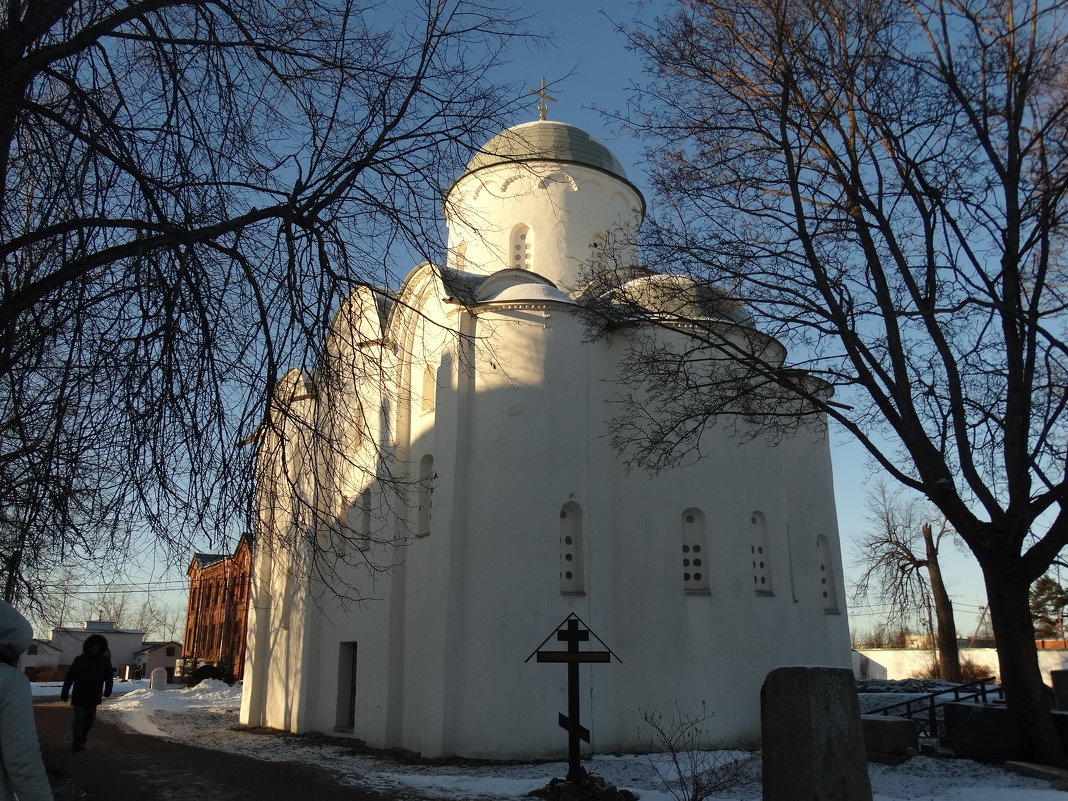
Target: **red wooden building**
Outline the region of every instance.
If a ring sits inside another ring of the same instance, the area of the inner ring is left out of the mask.
[[[210,664],[239,679],[243,676],[251,573],[251,541],[246,535],[241,537],[232,555],[195,553],[187,571],[190,580],[182,671],[183,676],[202,665]]]

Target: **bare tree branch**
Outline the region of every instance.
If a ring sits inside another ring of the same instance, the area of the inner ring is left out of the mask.
[[[620,393],[616,443],[636,462],[656,469],[699,454],[701,433],[709,426],[735,425],[742,434],[766,436],[825,416],[854,436],[893,479],[927,497],[974,554],[984,574],[1009,706],[1026,751],[1042,761],[1064,760],[1043,700],[1026,593],[1068,543],[1065,404],[1068,370],[1064,333],[1068,171],[1066,2],[990,4],[982,0],[889,0],[874,3],[681,0],[678,12],[631,31],[632,44],[646,55],[652,79],[636,92],[634,118],[622,121],[650,138],[654,185],[664,201],[643,232],[646,261],[686,277],[675,320],[634,292],[635,265],[591,264],[591,314],[602,332],[625,334],[629,322],[660,323],[691,334],[693,359],[634,341]],[[778,346],[752,347],[755,331]]]

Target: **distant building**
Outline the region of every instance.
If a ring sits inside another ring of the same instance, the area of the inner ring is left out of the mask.
[[[16,666],[21,670],[32,676],[43,670],[51,669],[58,670],[62,654],[62,650],[48,641],[34,638],[30,643],[26,651],[20,656]]]
[[[173,641],[165,642],[146,642],[142,648],[135,653],[135,664],[136,676],[148,678],[156,667],[163,667],[167,670],[168,681],[173,681],[175,677],[176,666],[183,653],[183,647],[181,643]]]
[[[239,541],[233,555],[208,554],[198,553],[194,555],[187,572],[190,582],[181,674],[189,672],[202,665],[209,664],[217,666],[241,679],[244,668],[251,568],[251,545],[248,536],[243,536]]]
[[[90,620],[85,622],[82,628],[62,627],[52,628],[51,645],[61,651],[57,663],[62,666],[69,666],[77,655],[81,654],[84,641],[92,634],[101,634],[107,639],[112,665],[120,675],[124,675],[123,668],[129,666],[131,671],[135,662],[135,653],[143,647],[145,632],[139,629],[118,629],[113,621]]]

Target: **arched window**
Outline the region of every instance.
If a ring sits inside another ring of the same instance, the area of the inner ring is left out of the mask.
[[[428,363],[423,371],[422,386],[421,409],[421,414],[428,414],[435,411],[437,383],[434,369]]]
[[[819,568],[820,589],[825,612],[839,612],[835,578],[829,542],[825,535],[818,535],[817,540],[817,548]]]
[[[428,454],[423,456],[420,463],[419,484],[419,497],[416,534],[421,537],[429,535],[431,531],[433,482],[436,477],[433,471],[433,456]]]
[[[519,225],[512,231],[511,244],[511,267],[529,270],[533,270],[533,232],[525,225]]]
[[[463,242],[458,245],[455,251],[454,262],[455,269],[462,271],[467,269],[467,250],[468,246],[466,242]]]
[[[359,503],[358,512],[359,516],[358,527],[358,549],[365,551],[370,547],[371,541],[371,512],[370,499],[367,494],[364,494]]]
[[[773,595],[772,576],[770,554],[770,542],[767,522],[764,514],[758,510],[751,514],[751,532],[750,539],[755,593],[762,595]]]
[[[682,535],[681,539],[683,578],[684,591],[688,593],[707,594],[710,589],[707,536],[705,526],[705,517],[702,511],[696,508],[688,508],[682,513],[681,524]]]
[[[560,511],[560,591],[564,594],[584,594],[583,541],[583,521],[581,508],[576,502],[567,502]]]

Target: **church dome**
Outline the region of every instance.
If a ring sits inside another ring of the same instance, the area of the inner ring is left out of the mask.
[[[675,274],[657,274],[651,273],[626,281],[620,286],[603,294],[603,299],[621,306],[681,319],[720,320],[747,327],[754,327],[753,317],[740,300],[721,288],[708,283],[698,282],[689,277]]]
[[[604,144],[586,132],[576,127],[559,121],[540,120],[508,128],[487,141],[468,162],[465,173],[469,174],[481,169],[499,164],[538,161],[550,161],[579,164],[609,173],[624,180],[628,180],[623,166]]]

